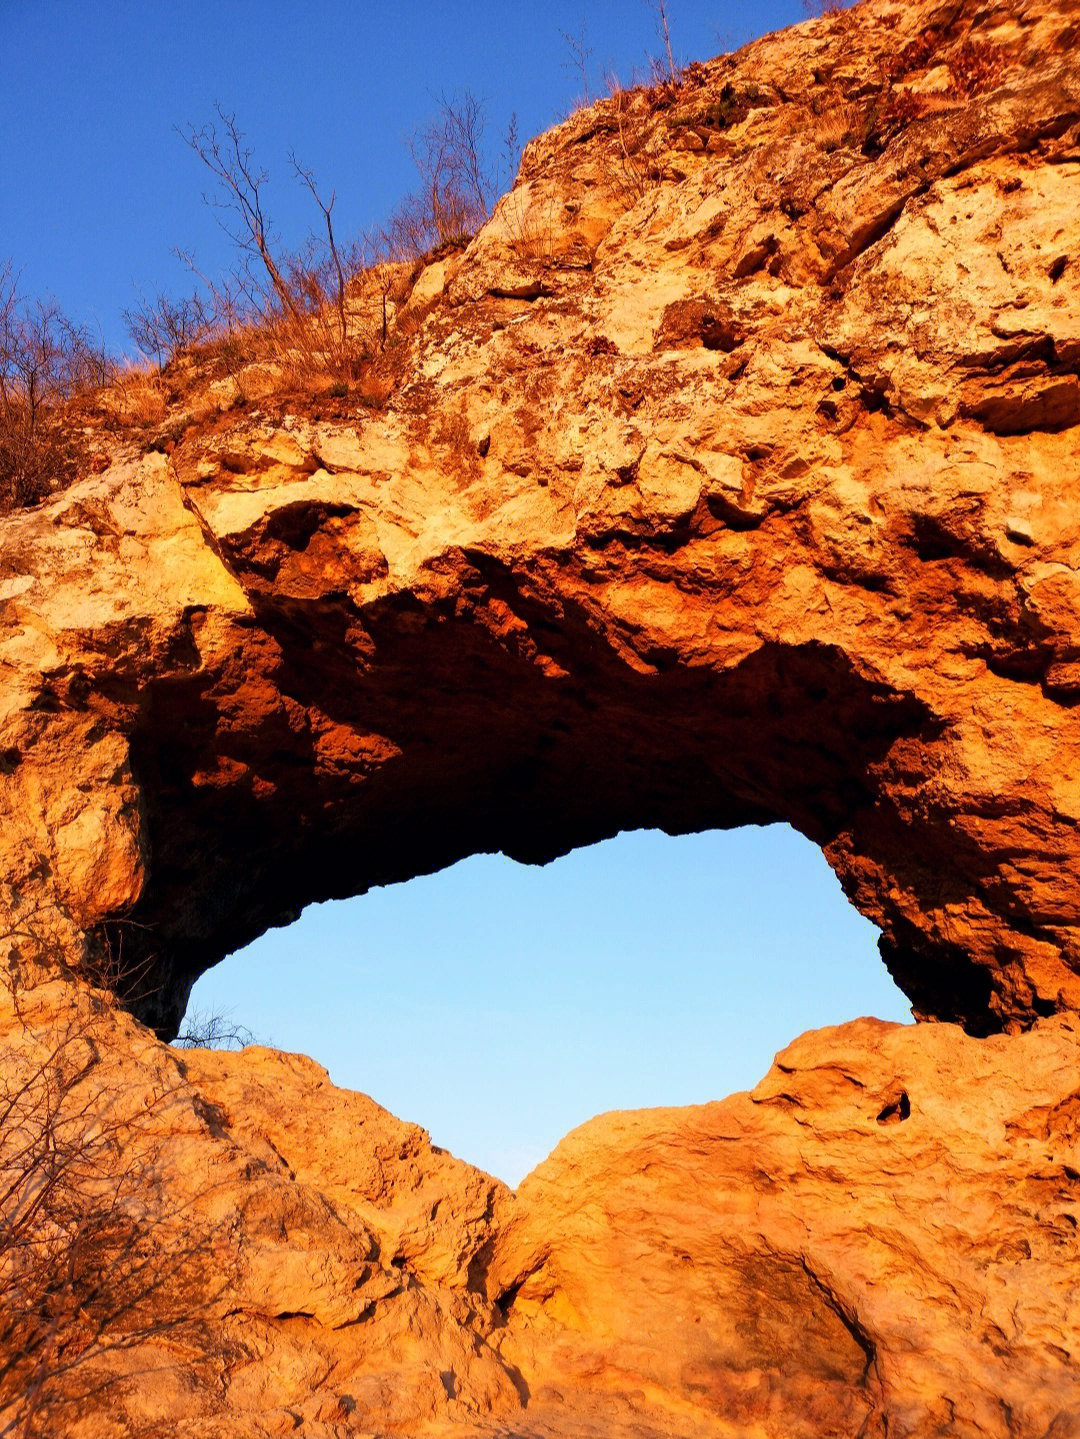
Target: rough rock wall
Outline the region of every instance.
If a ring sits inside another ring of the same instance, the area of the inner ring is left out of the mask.
[[[868,1019],[804,1035],[781,1053],[756,1089],[707,1106],[604,1115],[573,1132],[520,1186],[500,1229],[486,1283],[509,1310],[508,1334],[499,1349],[539,1388],[572,1392],[581,1406],[644,1390],[679,1434],[749,1434],[815,1439],[819,1436],[1071,1436],[1080,1433],[1080,1382],[1073,1289],[1077,1254],[1077,1035],[1072,1021],[1054,1017],[1027,1034],[974,1040],[952,1026],[899,1026]]]
[[[869,1019],[803,1036],[786,1049],[754,1091],[704,1106],[601,1116],[571,1133],[515,1193],[432,1146],[421,1129],[395,1119],[364,1096],[335,1089],[313,1061],[258,1048],[232,1054],[172,1051],[99,997],[56,980],[13,1002],[0,987],[0,1103],[11,1094],[12,1078],[54,1051],[86,1067],[64,1095],[76,1128],[59,1125],[60,1197],[79,1200],[80,1225],[49,1277],[56,1352],[10,1348],[11,1272],[0,1268],[0,1423],[48,1439],[224,1439],[297,1433],[316,1439],[397,1434],[422,1439],[778,1439],[1071,1439],[1080,1434],[1080,1315],[1075,1300],[1080,1200],[1080,1037],[1071,1018],[1051,1017],[1024,1034],[975,1040],[953,1025],[896,1026]],[[123,1195],[99,1236],[94,1185]],[[0,1181],[8,1178],[8,1114],[0,1134]],[[114,1156],[84,1135],[124,1136]],[[36,1384],[37,1410],[22,1429]]]
[[[602,102],[529,145],[518,183],[464,255],[423,272],[391,335],[395,382],[382,406],[265,398],[198,424],[178,410],[150,446],[118,439],[110,467],[36,510],[4,519],[0,549],[0,787],[4,931],[109,958],[142,1014],[170,1033],[199,971],[306,903],[431,869],[483,848],[538,861],[633,825],[683,831],[785,818],[821,845],[854,903],[883,928],[883,954],[918,1011],[987,1031],[1079,1005],[1080,508],[1080,67],[1076,0],[909,5],[882,1],[774,36],[689,73],[677,90]]]
[[[666,1437],[1064,1439],[1080,1434],[1075,1287],[1080,1161],[1076,1018],[1080,988],[1077,951],[1080,459],[1080,6],[874,4],[775,36],[687,75],[680,90],[601,104],[530,145],[520,182],[464,256],[427,266],[394,321],[384,405],[286,396],[248,373],[219,386],[220,413],[179,402],[158,435],[113,437],[103,472],[0,526],[0,933],[8,953],[0,999],[0,1424],[77,1438],[278,1434],[647,1439]],[[787,817],[822,845],[855,902],[883,926],[885,956],[923,1014],[1027,1031],[976,1040],[951,1024],[902,1028],[865,1020],[797,1040],[752,1093],[688,1110],[605,1116],[574,1132],[514,1195],[295,1055],[174,1053],[96,991],[31,972],[40,957],[93,968],[168,1032],[199,969],[299,906],[495,847],[535,860],[633,824],[685,830]],[[41,1308],[12,1302],[11,1156],[37,1125],[62,1206]]]

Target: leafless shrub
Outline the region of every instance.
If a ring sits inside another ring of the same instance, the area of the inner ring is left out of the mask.
[[[85,1003],[43,1028],[39,1016],[29,1017],[16,991],[7,990],[15,1021],[7,1031],[0,1076],[0,1436],[39,1439],[64,1432],[85,1409],[87,1400],[117,1381],[116,1353],[192,1333],[209,1302],[201,1276],[209,1235],[184,1222],[166,1192],[152,1120],[170,1102],[171,1088],[165,1079],[120,1095],[106,1063],[107,1039],[98,1038],[94,1008]]]
[[[324,238],[312,234],[298,252],[289,255],[275,245],[264,201],[267,172],[258,168],[233,115],[217,108],[217,122],[180,133],[216,179],[216,191],[203,197],[224,215],[223,227],[237,248],[238,264],[222,281],[212,282],[199,271],[190,253],[180,255],[202,285],[200,317],[206,337],[230,367],[270,358],[302,377],[324,372],[340,380],[351,380],[361,359],[373,348],[374,336],[354,319],[349,306],[349,288],[363,264],[365,246],[341,246],[332,220],[336,193],[324,194],[311,171],[290,154],[294,175],[310,193],[320,213]]]
[[[214,189],[205,196],[236,247],[237,263],[223,280],[210,281],[187,252],[177,252],[199,282],[195,296],[182,303],[158,299],[128,312],[129,329],[143,353],[159,363],[194,344],[200,353],[219,362],[242,383],[244,368],[267,360],[279,369],[283,383],[333,380],[332,390],[350,390],[389,345],[391,323],[402,322],[395,303],[402,268],[450,247],[462,247],[488,217],[499,186],[499,167],[488,164],[483,145],[485,119],[483,103],[467,92],[459,102],[443,97],[437,115],[413,135],[410,148],[421,182],[418,192],[406,198],[376,235],[343,245],[334,224],[335,191],[322,189],[311,171],[290,154],[293,173],[315,202],[322,223],[300,249],[290,255],[275,242],[265,202],[268,173],[257,165],[234,116],[217,107],[215,122],[179,132],[214,177]],[[520,159],[514,119],[504,145],[504,162],[513,170]]]
[[[156,361],[160,370],[179,351],[190,347],[208,336],[215,327],[215,317],[203,296],[197,292],[176,300],[161,291],[151,301],[141,295],[138,304],[122,313],[129,335],[139,350],[147,359]]]
[[[566,31],[560,32],[568,50],[568,58],[564,63],[564,67],[576,72],[580,78],[581,86],[580,99],[573,104],[572,109],[587,107],[591,104],[588,74],[588,65],[593,53],[587,42],[585,21],[583,17],[580,31],[576,34]]]
[[[107,389],[102,393],[100,409],[107,427],[114,428],[120,426],[144,429],[160,424],[167,415],[170,391],[159,369],[133,365],[117,369]]]
[[[105,382],[112,368],[101,344],[84,328],[72,322],[52,299],[25,300],[19,293],[16,275],[10,262],[0,264],[0,511],[34,503],[75,477],[82,454],[74,437],[59,424],[58,408],[77,393]]]
[[[386,252],[391,258],[402,261],[419,258],[437,248],[439,243],[438,231],[431,219],[423,197],[412,194],[405,197],[396,207],[384,226]]]
[[[351,381],[361,360],[370,353],[375,344],[370,318],[350,302],[350,292],[363,269],[359,244],[344,251],[339,248],[327,207],[323,209],[329,241],[322,243],[312,235],[302,251],[287,258],[287,276],[301,319],[282,314],[271,315],[265,323],[273,342],[271,349],[277,356],[290,355],[306,373],[326,371],[341,381]]]
[[[174,253],[196,282],[195,299],[205,320],[205,328],[191,347],[195,352],[220,362],[227,373],[232,373],[258,357],[258,347],[255,343],[255,331],[264,322],[263,295],[252,281],[248,267],[243,265],[215,279],[202,272],[191,251],[177,248]],[[173,359],[180,352],[174,350]]]
[[[459,102],[443,96],[437,114],[411,138],[410,150],[421,180],[420,190],[402,201],[385,228],[388,253],[398,259],[419,257],[447,243],[462,244],[487,220],[498,189],[498,180],[484,160],[483,141],[486,124],[483,102],[467,91]]]
[[[327,234],[328,260],[332,268],[335,285],[335,301],[338,320],[338,343],[344,350],[348,341],[348,326],[345,301],[346,285],[346,268],[335,235],[332,220],[332,213],[336,198],[336,192],[332,191],[329,200],[325,200],[316,185],[312,172],[301,167],[297,161],[294,154],[290,153],[290,161],[296,175],[307,187],[314,199],[324,219]],[[316,304],[324,298],[324,287],[320,280],[319,293],[312,297]],[[310,272],[314,278],[318,274],[318,270]]]
[[[485,118],[483,103],[467,91],[459,104],[451,103],[444,95],[437,115],[421,132],[412,145],[413,158],[421,175],[440,240],[452,239],[475,232],[488,216],[495,193],[495,184],[483,161],[482,152]]]
[[[243,1048],[256,1042],[254,1034],[245,1026],[237,1024],[227,1015],[217,1011],[207,1012],[196,1007],[188,1011],[179,1035],[173,1042],[176,1047],[186,1049],[218,1049],[233,1050]]]
[[[643,197],[656,181],[652,162],[645,147],[646,138],[643,126],[632,113],[635,92],[622,88],[616,77],[609,77],[609,85],[611,109],[615,121],[618,149],[616,157],[616,173],[623,189],[634,199]]]
[[[216,106],[217,123],[210,122],[198,129],[191,125],[180,132],[185,141],[209,170],[217,183],[217,192],[204,195],[206,202],[218,212],[221,226],[241,254],[249,261],[257,260],[265,276],[261,282],[252,271],[249,282],[259,291],[268,292],[286,313],[299,320],[301,314],[272,247],[272,240],[263,206],[263,189],[268,180],[267,172],[256,168],[252,149],[244,144],[244,135],[237,125],[236,116]],[[268,309],[268,302],[264,298],[262,308]]]
[[[129,1173],[115,1171],[116,1135],[101,1132],[94,1124],[87,1090],[79,1091],[96,1063],[92,1048],[78,1029],[67,1029],[43,1056],[5,1055],[0,1102],[0,1293],[0,1391],[5,1397],[3,1433],[33,1434],[40,1411],[49,1407],[51,1382],[72,1362],[70,1325],[80,1310],[94,1308],[100,1295],[103,1268],[112,1268],[131,1239],[117,1203],[91,1201],[88,1189],[98,1187],[98,1173],[107,1174],[118,1201],[129,1192]]]
[[[658,35],[664,46],[666,66],[665,70],[664,61],[652,61],[652,71],[654,83],[667,83],[671,85],[678,84],[679,70],[675,63],[671,44],[670,27],[666,0],[649,0],[649,7],[655,17]]]

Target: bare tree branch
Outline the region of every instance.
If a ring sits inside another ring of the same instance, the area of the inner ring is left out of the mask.
[[[470,237],[487,220],[498,187],[483,158],[483,139],[485,128],[484,103],[467,91],[458,103],[442,95],[437,114],[411,138],[410,150],[421,179],[421,194],[407,198],[398,208],[387,227],[390,249],[403,257],[420,255],[437,245]]]
[[[302,169],[297,161],[294,153],[290,151],[290,161],[297,176],[308,188],[324,218],[327,232],[329,253],[336,274],[337,286],[337,306],[340,330],[340,342],[343,348],[347,343],[348,331],[345,300],[346,280],[345,271],[335,238],[332,221],[332,212],[336,199],[336,192],[332,190],[328,202],[323,199],[315,183],[312,171]]]
[[[679,70],[674,61],[670,35],[670,30],[667,9],[667,0],[649,0],[649,6],[655,15],[658,35],[663,42],[665,48],[667,63],[667,79],[669,83],[674,84],[678,81]]]
[[[178,132],[208,168],[218,183],[219,197],[203,196],[211,207],[231,212],[239,224],[233,230],[222,220],[222,227],[239,249],[257,255],[265,270],[273,294],[283,309],[295,319],[300,319],[300,312],[272,250],[262,202],[262,191],[268,180],[268,172],[255,169],[252,149],[243,145],[244,134],[239,130],[234,113],[225,113],[219,104],[215,109],[221,129],[211,121],[198,130],[192,125]]]
[[[174,1201],[168,1191],[156,1121],[176,1097],[175,1080],[164,1070],[150,1084],[117,1091],[115,1070],[107,1063],[111,1031],[99,1028],[98,1009],[85,999],[57,1014],[24,1014],[9,983],[0,990],[5,1010],[0,1088],[0,1439],[44,1439],[66,1431],[86,1410],[87,1401],[117,1383],[121,1374],[110,1357],[167,1339],[199,1342],[200,1324],[215,1299],[214,1283],[228,1284],[228,1273],[208,1282],[204,1258],[212,1245],[212,1233],[193,1211],[202,1194]]]
[[[77,469],[78,445],[70,434],[65,435],[57,419],[57,408],[78,393],[106,382],[112,368],[102,344],[64,314],[55,300],[44,298],[29,301],[19,294],[18,278],[10,261],[0,263],[0,510],[34,503],[73,478]]]
[[[588,78],[588,62],[594,51],[588,46],[586,36],[586,23],[583,16],[580,31],[576,34],[566,31],[560,32],[570,54],[563,67],[572,69],[580,75],[582,88],[581,103],[586,107],[591,103]]]

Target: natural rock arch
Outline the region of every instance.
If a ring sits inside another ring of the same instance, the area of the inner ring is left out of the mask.
[[[246,736],[251,747],[232,757],[262,776],[273,775],[274,793],[261,802],[232,794],[223,812],[220,792],[187,781],[215,762],[214,730],[199,736],[191,712],[172,704],[167,716],[156,709],[133,745],[133,762],[145,785],[148,848],[172,880],[111,927],[116,943],[131,943],[131,925],[169,939],[168,953],[184,986],[210,963],[274,924],[288,922],[308,901],[337,898],[442,867],[472,853],[500,851],[525,862],[543,862],[626,829],[649,827],[676,834],[788,819],[828,848],[858,816],[874,810],[873,771],[892,747],[927,721],[918,704],[855,672],[842,653],[823,646],[765,646],[720,681],[710,673],[641,676],[605,658],[602,648],[579,637],[551,647],[568,673],[555,685],[533,666],[477,641],[471,620],[427,623],[403,640],[397,615],[373,632],[376,648],[391,647],[401,664],[384,690],[368,673],[354,689],[338,674],[331,691],[351,734],[364,733],[378,715],[378,743],[397,750],[380,774],[361,782],[353,768],[325,776],[302,749],[266,751],[262,737]],[[323,699],[294,671],[287,694],[311,707]],[[588,658],[589,683],[573,680],[569,666],[584,668],[577,643]]]
[[[631,187],[617,165],[621,129],[579,116],[530,146],[517,188],[463,255],[401,277],[394,346],[376,362],[378,404],[283,395],[273,375],[192,387],[156,436],[100,439],[107,468],[38,509],[2,521],[0,789],[8,946],[110,958],[133,1006],[167,1034],[177,1025],[192,978],[224,954],[313,900],[353,893],[490,848],[535,861],[640,824],[681,831],[784,818],[821,845],[855,905],[882,927],[884,957],[920,1015],[959,1019],[977,1033],[1080,1005],[1078,711],[1080,527],[1072,497],[1080,407],[1080,220],[1074,174],[1080,77],[1058,13],[1050,5],[1026,30],[995,31],[995,80],[932,105],[879,148],[819,144],[816,69],[780,42],[742,57],[740,76],[755,87],[745,144],[731,146],[711,97],[729,83],[724,63],[697,72],[670,110],[633,110],[655,182]],[[901,8],[884,4],[850,26],[851,65],[889,52]],[[938,59],[967,44],[976,6],[960,5],[939,34]],[[529,237],[554,212],[541,246]]]

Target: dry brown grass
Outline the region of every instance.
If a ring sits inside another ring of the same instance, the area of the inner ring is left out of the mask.
[[[145,429],[161,423],[167,415],[169,405],[170,387],[164,375],[149,367],[132,365],[116,372],[110,384],[100,392],[99,403],[104,420],[126,428]]]
[[[0,407],[0,514],[37,504],[78,477],[85,458],[85,448],[81,434],[65,425],[63,415],[53,409],[41,409],[31,423],[24,407],[13,403]]]
[[[857,144],[863,127],[863,118],[859,107],[837,97],[834,103],[827,103],[816,116],[813,131],[817,143],[828,153],[849,145]]]
[[[642,197],[659,181],[655,165],[647,149],[648,130],[646,122],[654,107],[649,93],[639,88],[629,90],[621,88],[616,81],[612,86],[609,104],[616,131],[617,147],[615,158],[615,171],[624,190],[636,200]]]
[[[562,206],[552,195],[545,195],[542,199],[534,200],[527,188],[514,191],[504,202],[503,214],[511,248],[519,257],[547,265],[553,261],[558,251],[557,237],[562,218]]]

